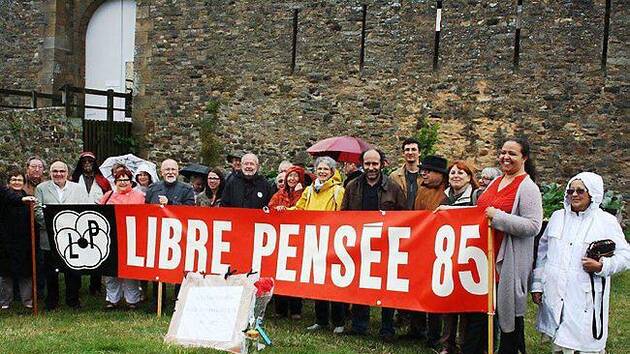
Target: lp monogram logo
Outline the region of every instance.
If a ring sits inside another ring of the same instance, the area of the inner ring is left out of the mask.
[[[97,212],[91,211],[86,211],[79,214],[72,211],[63,211],[56,215],[53,222],[54,226],[54,239],[57,250],[61,257],[69,268],[77,270],[86,269],[97,269],[109,255],[111,239],[110,238],[110,225],[106,218]]]

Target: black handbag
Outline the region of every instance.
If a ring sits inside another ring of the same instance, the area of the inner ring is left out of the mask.
[[[613,256],[616,246],[612,240],[608,239],[598,240],[591,243],[589,245],[586,252],[586,256],[595,260],[599,261],[601,257],[609,257]]]
[[[600,257],[613,257],[616,246],[612,240],[608,239],[594,241],[588,245],[586,256],[595,260],[600,261]],[[606,281],[606,277],[602,277],[602,294],[600,312],[600,321],[601,327],[598,334],[596,320],[596,315],[594,281],[594,277],[593,273],[589,273],[592,289],[593,307],[592,330],[593,337],[598,340],[602,338],[603,334],[603,313],[604,309],[603,304]]]

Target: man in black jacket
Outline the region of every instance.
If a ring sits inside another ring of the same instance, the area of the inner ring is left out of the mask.
[[[235,176],[227,183],[223,191],[221,204],[223,207],[246,208],[259,209],[267,206],[272,194],[271,187],[264,177],[258,174],[259,165],[259,161],[256,155],[249,153],[241,157],[241,171],[235,172]]]
[[[364,173],[349,182],[346,188],[342,204],[341,210],[407,210],[406,197],[399,185],[385,175],[382,171],[384,158],[383,153],[375,149],[371,149],[364,152],[361,158],[363,166]],[[353,304],[352,309],[352,329],[346,334],[355,335],[363,335],[367,333],[369,323],[370,311],[369,306]],[[386,342],[393,342],[395,335],[393,316],[395,310],[391,308],[382,308],[380,336]]]
[[[195,206],[195,200],[193,188],[188,184],[178,181],[177,178],[179,174],[179,167],[177,162],[171,159],[167,159],[162,162],[160,170],[163,181],[157,182],[151,185],[148,189],[145,196],[145,203],[149,204],[172,205],[182,205]],[[153,290],[152,307],[157,309],[157,296],[158,286],[157,282],[153,282]],[[180,286],[176,284],[175,289],[175,298],[177,296]],[[166,287],[164,293],[162,304],[166,303]]]

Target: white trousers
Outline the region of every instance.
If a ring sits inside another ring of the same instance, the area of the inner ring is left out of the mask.
[[[140,300],[141,292],[139,286],[139,281],[136,280],[122,279],[114,277],[103,276],[106,289],[106,301],[116,304],[122,299],[123,295],[127,304],[137,304]]]
[[[588,351],[578,351],[559,346],[553,343],[552,344],[552,354],[601,354],[605,354],[606,352],[605,350],[594,352]]]

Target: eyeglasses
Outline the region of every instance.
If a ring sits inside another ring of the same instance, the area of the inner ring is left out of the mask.
[[[568,189],[566,190],[566,194],[569,195],[569,196],[574,194],[575,193],[580,196],[587,192],[587,190],[578,188],[579,189]]]
[[[116,182],[130,182],[130,179],[117,179]]]
[[[285,180],[281,179],[276,182],[280,183],[284,183],[284,181]]]

